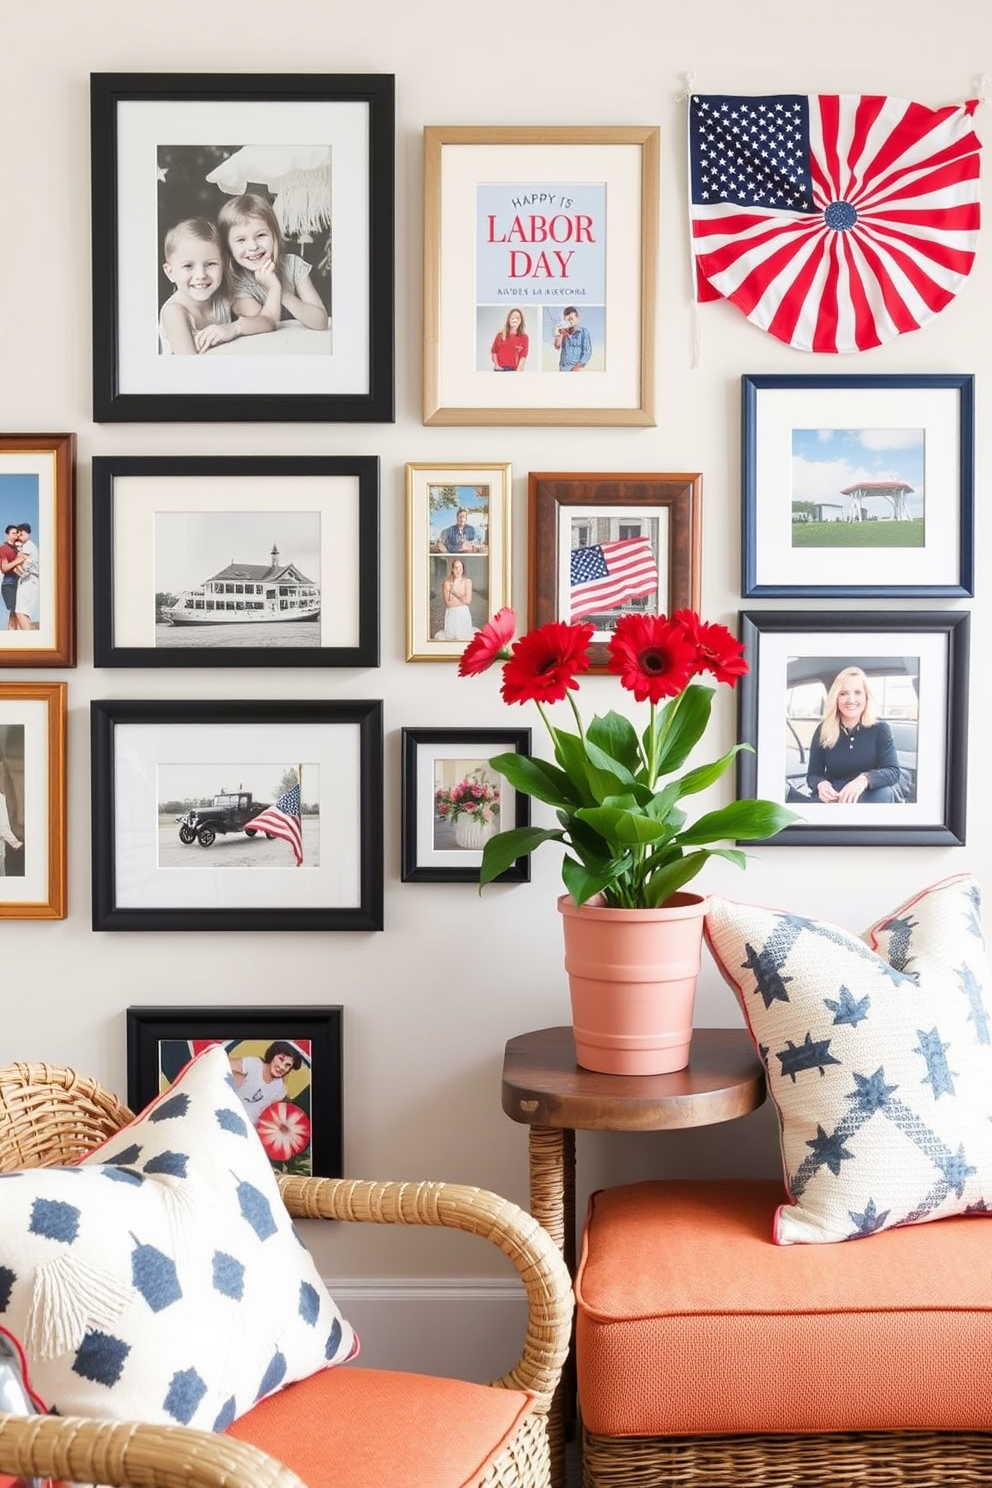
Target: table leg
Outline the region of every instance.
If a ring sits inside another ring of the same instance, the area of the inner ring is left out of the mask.
[[[575,1139],[573,1130],[532,1126],[529,1130],[529,1168],[531,1213],[548,1231],[562,1253],[570,1274],[574,1277],[576,1257],[575,1197]],[[564,1488],[566,1440],[575,1430],[575,1369],[573,1348],[549,1410],[548,1429],[552,1467],[552,1488]]]

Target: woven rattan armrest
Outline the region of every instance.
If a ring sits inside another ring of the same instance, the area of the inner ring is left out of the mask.
[[[258,1488],[306,1488],[295,1473],[255,1447],[229,1437],[177,1426],[103,1422],[71,1417],[17,1416],[0,1413],[0,1471],[60,1480],[68,1483],[109,1485],[113,1488]]]
[[[495,1245],[509,1258],[523,1281],[527,1296],[528,1312],[523,1351],[517,1363],[493,1384],[500,1387],[528,1389],[538,1397],[537,1408],[546,1411],[568,1352],[573,1299],[569,1274],[560,1253],[542,1226],[526,1210],[484,1189],[439,1182],[378,1182],[280,1176],[278,1181],[284,1202],[293,1217],[451,1228],[479,1236]]]

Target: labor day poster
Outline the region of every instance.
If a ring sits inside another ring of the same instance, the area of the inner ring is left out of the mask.
[[[606,183],[515,182],[478,184],[477,189],[476,267],[476,370],[496,373],[594,373],[606,370]]]

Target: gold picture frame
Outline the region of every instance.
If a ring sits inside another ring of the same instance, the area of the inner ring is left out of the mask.
[[[67,686],[66,682],[4,682],[0,684],[0,850],[3,854],[3,872],[0,876],[0,919],[52,920],[66,917],[66,742]]]
[[[425,218],[423,424],[654,425],[654,336],[656,297],[660,137],[658,126],[424,127]],[[514,309],[523,317],[512,326],[517,355],[504,357]],[[583,373],[566,381],[559,372]]]
[[[473,633],[510,603],[511,466],[507,463],[406,465],[407,526],[407,661],[457,661]],[[460,574],[451,571],[460,558],[462,565]]]

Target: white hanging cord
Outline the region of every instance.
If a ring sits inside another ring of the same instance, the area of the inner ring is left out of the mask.
[[[690,359],[691,370],[698,370],[701,358],[701,334],[698,298],[698,281],[692,233],[692,202],[690,142],[691,134],[691,103],[695,88],[695,73],[691,71],[685,73],[685,91],[677,95],[678,101],[686,103],[686,194],[690,268],[692,291]]]

